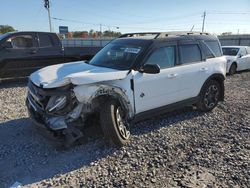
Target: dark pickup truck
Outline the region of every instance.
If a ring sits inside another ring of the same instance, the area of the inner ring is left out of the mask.
[[[88,60],[92,58],[102,47],[98,46],[76,48],[72,47],[64,48],[61,43],[60,39],[58,37],[55,33],[41,32],[13,32],[0,35],[0,78],[20,77],[27,76],[36,70],[46,66],[56,64],[69,62],[83,60]]]

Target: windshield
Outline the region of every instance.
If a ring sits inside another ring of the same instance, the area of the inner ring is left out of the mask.
[[[8,33],[4,34],[0,34],[0,40],[1,40],[7,36],[8,36]]]
[[[239,48],[222,48],[223,54],[223,55],[236,56],[239,50]]]
[[[114,69],[123,70],[129,70],[138,56],[142,51],[142,46],[133,45],[127,44],[111,43],[106,46],[99,52],[97,53],[89,63],[89,64],[97,66],[105,67]]]

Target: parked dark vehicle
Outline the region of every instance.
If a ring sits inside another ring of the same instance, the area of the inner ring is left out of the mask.
[[[61,43],[60,39],[58,37],[55,33],[41,32],[13,32],[0,35],[0,78],[19,77],[26,76],[30,75],[34,71],[46,66],[56,64],[69,62],[81,60],[88,60],[92,58],[102,47],[84,47],[76,48],[72,47],[64,48]]]

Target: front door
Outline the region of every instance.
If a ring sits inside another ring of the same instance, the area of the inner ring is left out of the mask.
[[[238,65],[237,69],[238,71],[245,70],[249,68],[250,68],[249,63],[250,65],[250,54],[248,54],[246,48],[244,47],[245,48],[241,48],[239,53],[240,57],[238,59]]]
[[[176,46],[171,46],[165,45],[167,46],[162,46],[154,50],[144,64],[158,64],[160,67],[160,73],[156,74],[149,74],[143,73],[136,71],[134,77],[134,86],[135,100],[136,112],[137,114],[148,110],[157,108],[177,101],[176,94],[181,89],[178,83],[179,81],[178,72],[176,72],[175,62],[176,60]]]
[[[1,77],[25,76],[30,70],[30,66],[31,62],[35,60],[35,58],[37,51],[37,45],[33,34],[15,34],[7,39],[4,43],[8,43],[8,45],[3,45],[8,47],[2,49],[2,58],[4,61],[4,67],[2,68]]]

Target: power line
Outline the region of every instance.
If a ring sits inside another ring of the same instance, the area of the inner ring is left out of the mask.
[[[232,14],[238,15],[236,14],[242,15],[246,15],[250,14],[250,11],[241,12],[231,11],[221,11],[211,10],[213,11],[208,11],[208,14],[231,14],[234,15]]]
[[[139,27],[127,26],[122,28],[133,29],[138,29],[147,30],[145,29],[150,30],[154,29],[157,30],[176,30],[179,28],[167,28],[151,27],[150,25],[150,28],[144,27]],[[84,22],[76,20],[65,19],[61,18],[51,17],[52,19],[60,21],[65,21],[69,22],[80,23],[90,25],[99,26],[100,28],[100,24],[88,22]],[[111,27],[120,28],[120,26],[118,27],[119,26],[114,26],[105,24],[101,24],[102,26]]]
[[[51,17],[52,19],[60,21],[72,22],[76,23],[80,23],[88,25],[99,26],[101,25],[99,24],[90,22],[84,22],[76,20],[66,19],[61,18]],[[109,27],[113,27],[117,29],[119,29],[119,27],[117,26],[111,25],[101,24],[103,26]]]

